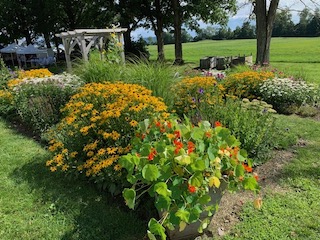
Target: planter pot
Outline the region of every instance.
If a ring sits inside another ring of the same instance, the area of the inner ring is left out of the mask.
[[[170,240],[194,240],[197,236],[201,235],[198,231],[199,226],[200,228],[200,223],[199,221],[187,225],[185,229],[184,230],[180,232],[179,229],[171,230],[167,230],[167,236],[168,236]],[[208,204],[209,205],[219,205],[220,202],[227,185],[225,182],[221,182],[221,185],[219,189],[215,189],[215,191],[212,191],[208,194],[210,194],[211,200]],[[205,219],[207,216],[207,212],[205,212],[200,215],[200,219]]]

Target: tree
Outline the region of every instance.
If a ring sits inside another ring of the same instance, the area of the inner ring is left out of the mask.
[[[256,64],[261,65],[269,64],[270,56],[270,47],[272,32],[276,15],[276,11],[279,4],[279,0],[270,0],[268,7],[267,0],[255,0],[254,5],[254,11],[256,18],[256,27],[257,41],[257,45]]]
[[[319,36],[320,34],[320,12],[318,8],[317,8],[307,27],[306,31],[308,36]]]
[[[311,20],[312,16],[308,8],[304,8],[299,14],[300,20],[299,18],[299,22],[296,26],[296,27],[295,31],[298,36],[307,36],[307,27]]]
[[[255,38],[256,34],[255,33],[255,26],[253,26],[249,23],[251,22],[245,21],[247,22],[244,22],[241,28],[239,27],[236,28],[234,32],[234,38],[239,39],[251,39]]]
[[[292,20],[292,15],[289,8],[285,8],[287,9],[281,10],[282,11],[276,13],[276,15],[273,29],[272,36],[277,37],[284,37],[293,36],[294,32],[294,28],[295,26]]]
[[[172,4],[174,24],[175,48],[175,64],[183,64],[182,47],[181,37],[182,25],[183,23],[187,25],[192,28],[196,28],[198,26],[197,21],[202,20],[207,23],[219,23],[223,25],[227,24],[228,14],[231,13],[231,14],[236,11],[235,6],[235,0],[218,0],[214,1],[210,0],[172,0],[171,2]]]

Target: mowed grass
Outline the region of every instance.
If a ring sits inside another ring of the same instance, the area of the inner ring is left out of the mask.
[[[271,239],[299,239],[318,240],[320,235],[320,201],[319,203],[320,194],[320,122],[309,119],[305,119],[295,116],[278,116],[279,124],[287,128],[294,134],[306,141],[306,146],[296,146],[292,149],[295,153],[294,159],[285,167],[283,171],[278,173],[280,177],[277,182],[286,190],[282,193],[274,193],[270,192],[263,198],[263,208],[259,211],[253,208],[251,203],[246,206],[241,214],[241,222],[232,231],[229,235],[223,238],[227,240],[236,239],[251,240],[262,239],[268,240]]]
[[[45,239],[49,240],[60,239],[82,239],[135,240],[142,239],[146,231],[146,222],[142,221],[136,214],[125,207],[122,200],[114,199],[108,195],[100,193],[91,185],[82,181],[66,179],[62,174],[49,172],[45,164],[48,154],[44,148],[35,142],[11,130],[1,119],[0,121],[0,218],[0,239],[7,240],[21,239],[26,240]]]
[[[273,38],[271,42],[270,61],[272,66],[291,74],[305,77],[307,82],[315,82],[320,84],[320,37],[315,38]],[[183,57],[186,62],[187,63],[194,67],[199,66],[200,59],[206,56],[224,56],[253,55],[253,60],[255,60],[256,54],[256,39],[246,39],[244,40],[208,40],[196,42],[184,43],[183,46]],[[174,45],[165,45],[165,56],[167,60],[173,62],[174,58]],[[151,59],[157,59],[157,47],[154,45],[148,47],[151,54]]]

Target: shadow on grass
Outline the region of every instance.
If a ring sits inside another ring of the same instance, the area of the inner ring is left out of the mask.
[[[82,180],[69,180],[61,173],[52,173],[46,168],[45,163],[47,156],[43,155],[37,157],[30,162],[14,170],[10,177],[15,180],[17,184],[23,184],[27,183],[35,197],[41,204],[50,206],[52,214],[59,212],[63,214],[68,220],[70,227],[68,227],[69,231],[64,233],[63,240],[75,239],[92,240],[96,239],[113,240],[134,240],[143,239],[146,232],[147,219],[143,219],[135,212],[131,211],[125,206],[122,197],[114,198],[106,193],[99,192],[94,186]]]

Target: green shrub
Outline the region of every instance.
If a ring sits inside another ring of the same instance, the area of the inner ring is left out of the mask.
[[[81,84],[79,78],[73,75],[64,74],[62,75],[55,75],[50,77],[29,79],[22,82],[16,86],[12,92],[14,97],[13,102],[15,108],[19,116],[24,124],[32,129],[37,134],[44,132],[59,121],[62,117],[60,110],[61,107],[65,105]]]
[[[2,89],[6,87],[7,82],[11,77],[10,71],[9,70],[6,66],[2,58],[0,58],[0,89]]]
[[[5,117],[3,118],[8,118],[13,114],[14,114],[15,109],[13,105],[13,97],[10,91],[8,90],[0,90],[0,116]]]
[[[277,78],[275,79],[266,81],[259,87],[258,92],[261,98],[265,101],[273,105],[273,106],[279,113],[290,114],[296,112],[302,104],[314,104],[320,101],[320,89],[317,85],[308,84],[303,81],[297,81],[290,79],[286,78],[282,79]]]
[[[278,134],[279,137],[281,133],[277,130],[274,123],[275,119],[273,115],[267,111],[250,107],[242,102],[229,99],[223,104],[210,105],[210,104],[205,105],[200,109],[203,120],[209,120],[213,125],[215,121],[220,121],[222,124],[230,129],[232,134],[241,142],[241,147],[247,150],[249,157],[253,158],[255,163],[258,164],[269,159],[271,155],[271,150],[277,146],[277,143],[275,139]]]
[[[95,182],[101,187],[106,188],[113,192],[120,189],[114,187],[114,184],[121,183],[121,168],[117,162],[120,156],[130,151],[131,147],[129,143],[134,134],[135,127],[146,117],[150,117],[155,113],[164,113],[166,106],[160,99],[151,95],[151,91],[141,86],[135,84],[115,83],[105,82],[107,83],[93,83],[87,84],[81,88],[79,92],[75,94],[62,110],[65,117],[62,120],[56,127],[49,132],[47,137],[50,141],[49,150],[53,152],[55,156],[46,163],[53,172],[59,170],[63,171],[72,176],[87,176]]]

